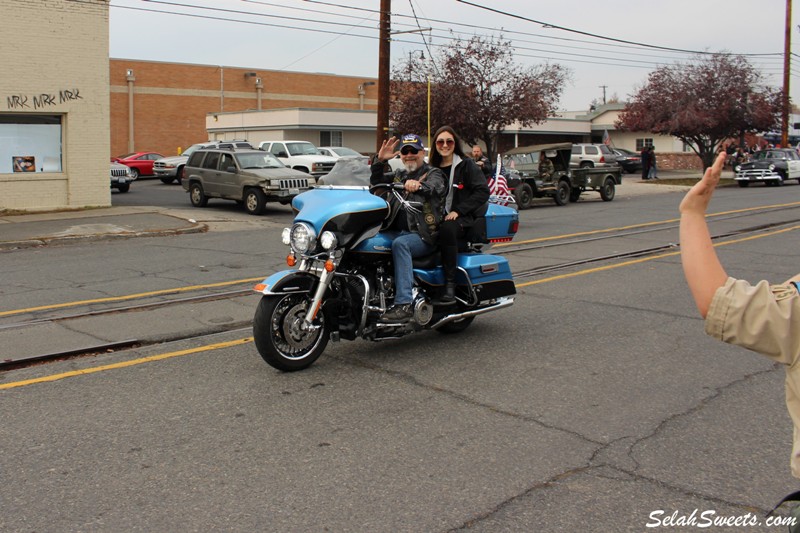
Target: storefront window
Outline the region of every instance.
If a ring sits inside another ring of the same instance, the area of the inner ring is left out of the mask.
[[[42,172],[62,172],[62,127],[63,115],[44,115],[0,114],[0,174],[23,172],[37,173]]]

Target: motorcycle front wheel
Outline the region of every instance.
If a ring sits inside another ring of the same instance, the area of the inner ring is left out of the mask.
[[[304,293],[264,296],[259,303],[254,318],[253,331],[255,344],[263,360],[276,369],[287,372],[305,369],[315,362],[325,349],[329,339],[329,327],[326,323],[323,311],[317,314],[311,329],[303,329],[304,319],[311,301],[310,295]]]

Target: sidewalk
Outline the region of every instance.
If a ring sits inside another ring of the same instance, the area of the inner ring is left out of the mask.
[[[56,242],[62,242],[128,238],[144,236],[169,235],[204,232],[208,230],[208,226],[186,217],[168,214],[168,209],[155,207],[109,207],[95,209],[60,212],[49,212],[0,216],[0,250],[7,250],[47,245]]]

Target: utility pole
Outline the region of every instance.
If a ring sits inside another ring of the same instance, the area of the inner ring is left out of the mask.
[[[784,45],[784,65],[783,88],[784,97],[781,127],[781,146],[785,148],[789,143],[788,139],[789,119],[789,109],[790,69],[790,60],[791,52],[790,48],[791,38],[791,0],[786,0],[785,42]]]
[[[388,122],[390,89],[389,91],[390,75],[390,35],[391,13],[391,0],[380,0],[379,52],[378,91],[377,125],[376,136],[376,152],[380,150],[382,143],[388,136],[389,125]]]
[[[603,89],[603,103],[605,106],[606,102],[606,90],[608,86],[604,85],[600,86],[599,87]]]

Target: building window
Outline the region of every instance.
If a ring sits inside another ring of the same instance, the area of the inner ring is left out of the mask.
[[[342,131],[320,131],[320,146],[342,147]]]
[[[636,139],[636,149],[637,151],[641,151],[645,146],[653,146],[654,144],[653,139],[651,138],[639,138],[641,139]]]
[[[62,172],[62,129],[63,115],[46,115],[0,114],[0,170],[0,174],[19,172]]]

